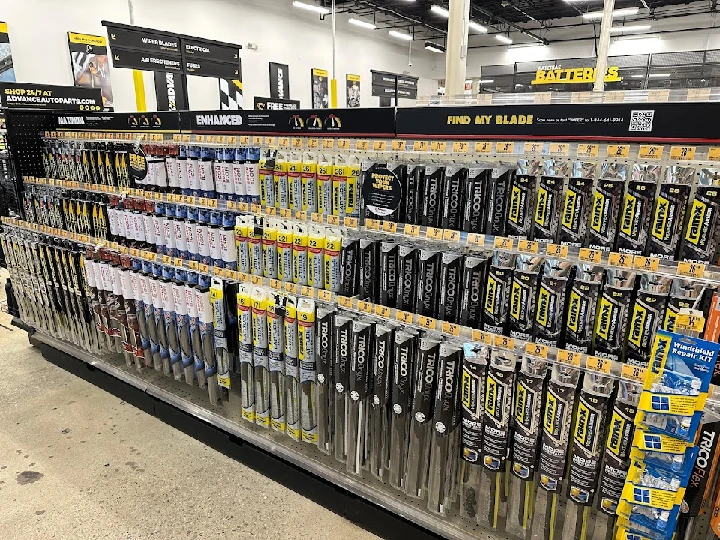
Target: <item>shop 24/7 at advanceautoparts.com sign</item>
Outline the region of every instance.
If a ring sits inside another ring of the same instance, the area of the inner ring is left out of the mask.
[[[9,108],[48,109],[79,111],[102,111],[104,107],[100,88],[91,88],[56,86],[26,83],[0,83],[0,107]]]

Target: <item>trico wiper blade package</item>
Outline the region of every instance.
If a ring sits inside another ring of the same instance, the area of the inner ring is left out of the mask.
[[[665,169],[665,175],[657,196],[649,230],[648,256],[674,260],[678,253],[687,208],[695,172],[694,167],[670,166]]]
[[[468,169],[453,166],[446,169],[446,175],[443,190],[442,200],[443,204],[441,226],[446,229],[456,230],[460,230],[462,223],[464,202],[463,197],[468,178]]]
[[[656,187],[659,182],[661,169],[660,165],[634,164],[631,179],[628,184],[620,217],[618,236],[618,251],[635,255],[644,255],[652,209],[655,198]]]
[[[701,419],[710,384],[720,348],[719,344],[660,330],[656,335],[650,361],[649,372],[645,380],[644,391],[640,398],[636,424],[651,432],[665,434],[689,442],[693,440]]]
[[[597,183],[594,194],[590,214],[589,247],[593,249],[599,249],[603,251],[611,251],[615,248],[621,207],[625,189],[625,182],[627,178],[627,164],[603,162],[601,166],[601,176]]]
[[[335,391],[334,384],[334,354],[335,350],[334,341],[334,312],[323,308],[318,308],[316,317],[317,357],[317,382],[316,393],[317,429],[318,447],[324,454],[332,454],[332,444],[334,433],[334,395]]]
[[[503,168],[493,168],[489,183],[486,233],[497,236],[501,236],[505,234],[506,230],[505,225],[508,193],[511,182],[516,172]]]
[[[693,202],[690,206],[684,232],[680,258],[684,260],[705,263],[715,263],[717,254],[718,234],[720,230],[720,170],[707,168],[699,171],[699,178]]]
[[[407,458],[408,440],[412,415],[411,411],[414,387],[417,351],[417,337],[409,332],[399,331],[394,335],[393,354],[393,375],[391,387],[391,397],[392,413],[390,419],[390,431],[389,482],[391,486],[404,491],[405,487],[405,471],[407,467]]]
[[[468,170],[468,176],[464,190],[464,206],[462,218],[462,229],[465,232],[476,233],[484,233],[487,219],[487,199],[489,195],[490,181],[492,170],[484,167],[480,164],[471,164]]]
[[[441,227],[442,223],[443,205],[442,199],[444,188],[446,172],[446,168],[442,166],[431,165],[426,166],[423,187],[423,211],[421,217],[421,224],[425,226],[436,227]]]
[[[581,247],[585,245],[592,204],[593,180],[596,173],[596,164],[592,162],[574,161],[572,167],[560,215],[559,243],[575,247]]]

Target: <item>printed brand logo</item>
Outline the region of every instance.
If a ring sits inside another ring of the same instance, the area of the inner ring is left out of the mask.
[[[241,115],[231,115],[196,115],[196,122],[198,126],[239,126],[243,124],[243,120]]]
[[[522,285],[518,281],[514,280],[512,285],[511,298],[511,305],[510,314],[512,318],[516,320],[520,320],[522,311],[521,309],[522,289]]]
[[[631,194],[627,193],[625,197],[623,215],[620,228],[623,233],[631,237],[632,233],[637,202],[637,198]]]
[[[485,411],[491,416],[496,416],[496,401],[498,389],[498,383],[492,375],[488,375],[486,380],[487,382],[486,386],[485,407]]]
[[[538,192],[538,197],[536,209],[535,220],[536,223],[541,226],[545,226],[546,222],[546,218],[548,198],[548,191],[543,187],[541,187]]]
[[[340,333],[340,344],[339,342],[340,348],[340,364],[344,366],[347,361],[348,351],[348,343],[349,339],[348,335],[349,333],[348,329],[342,329]]]
[[[467,370],[463,369],[462,378],[462,402],[463,406],[466,410],[471,411],[472,403],[472,381],[473,377]]]
[[[431,312],[433,307],[434,289],[435,274],[436,266],[434,263],[430,262],[426,267],[426,271],[423,290],[423,307],[427,315],[433,315]]]
[[[581,400],[578,406],[576,426],[574,435],[574,439],[581,445],[585,446],[587,441],[588,431],[588,424],[590,416],[590,411],[584,402]]]
[[[703,471],[707,470],[713,451],[716,432],[712,431],[711,432],[703,431],[698,445],[699,449],[695,465],[695,469],[699,468]]]
[[[548,326],[550,308],[551,292],[543,286],[539,290],[537,313],[536,311],[536,321],[540,326],[544,327]]]
[[[556,415],[558,405],[557,398],[552,393],[548,392],[546,402],[544,422],[544,428],[547,432],[551,434],[555,433],[555,429]]]
[[[367,354],[366,347],[367,338],[363,331],[358,337],[356,351],[356,374],[364,373],[364,368]]]
[[[380,341],[377,350],[376,361],[376,365],[378,373],[385,373],[385,363],[386,349],[386,345],[385,341]]]
[[[399,359],[399,374],[402,378],[403,384],[406,379],[408,375],[408,350],[405,346],[400,350]]]
[[[606,340],[609,340],[609,333],[613,311],[613,304],[603,296],[601,299],[599,308],[600,312],[597,323],[596,333]]]
[[[614,410],[610,427],[607,444],[607,448],[616,456],[620,454],[620,447],[625,425],[625,420]]]
[[[577,333],[579,330],[580,308],[581,300],[580,295],[573,289],[571,291],[569,303],[568,314],[568,320],[567,325],[572,331]]]
[[[58,125],[84,125],[85,123],[84,117],[58,117]]]
[[[650,367],[654,373],[660,373],[664,366],[669,352],[669,347],[671,340],[671,336],[664,336],[656,334],[654,346],[655,354],[652,360],[652,363]]]
[[[658,199],[652,229],[652,235],[656,238],[660,239],[664,238],[667,224],[669,205],[669,201],[663,197],[659,196]]]
[[[629,341],[638,347],[641,347],[641,341],[647,315],[647,311],[644,307],[637,303],[634,305],[634,310],[631,322],[631,327]]]
[[[454,266],[450,266],[447,271],[447,279],[445,283],[445,287],[447,301],[446,304],[446,308],[451,308],[455,306],[457,293],[457,275],[458,269]]]
[[[285,99],[284,90],[284,70],[281,68],[277,68],[277,81],[278,99]]]
[[[428,399],[432,392],[433,384],[435,380],[435,369],[437,358],[437,353],[427,353],[427,364],[424,371],[424,376],[423,380],[424,384],[421,384],[422,391],[424,399]]]
[[[563,226],[568,229],[572,229],[573,221],[573,216],[575,215],[576,211],[577,194],[573,190],[568,189],[566,196],[564,207],[562,222]]]
[[[165,74],[166,76],[166,89],[168,100],[168,110],[173,111],[177,110],[176,102],[176,98],[174,74],[169,72]]]
[[[510,199],[510,203],[508,215],[508,219],[514,223],[518,224],[520,219],[521,193],[520,187],[513,185],[511,190]]]
[[[527,389],[523,385],[519,384],[516,386],[517,391],[515,405],[515,417],[517,422],[521,424],[525,424],[525,417],[527,397]]]
[[[445,367],[445,378],[444,385],[445,399],[453,400],[452,399],[454,392],[454,381],[455,361],[447,361]]]
[[[594,197],[591,221],[591,227],[595,232],[601,233],[603,220],[602,219],[606,205],[606,198],[603,194],[596,190]]]
[[[488,276],[485,303],[485,311],[491,315],[495,313],[495,299],[497,286],[497,282],[493,275]]]
[[[702,226],[705,219],[705,215],[707,211],[707,205],[701,201],[697,200],[694,200],[690,215],[686,237],[688,241],[695,245],[700,245]]]

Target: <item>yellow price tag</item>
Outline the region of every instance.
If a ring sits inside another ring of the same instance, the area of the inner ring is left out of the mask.
[[[215,276],[222,277],[224,276],[224,269],[219,267],[213,267],[213,273]]]
[[[238,202],[237,205],[237,209],[242,212],[249,212],[249,204],[246,202]]]
[[[315,149],[319,148],[319,140],[316,138],[311,138],[307,140],[307,145],[309,149]]]
[[[309,297],[314,297],[314,289],[310,287],[306,286],[301,286],[300,293],[302,296]]]
[[[436,152],[444,153],[446,150],[447,145],[445,141],[433,141],[431,144],[431,151]]]
[[[588,248],[581,248],[579,254],[579,259],[583,261],[596,264],[601,262],[602,256],[602,252],[599,250]]]
[[[198,265],[198,271],[205,274],[209,273],[210,269],[209,265],[207,264],[202,264],[202,263]]]
[[[581,354],[577,352],[570,351],[563,349],[559,349],[557,355],[557,360],[562,363],[577,367],[579,367],[581,362]]]
[[[443,230],[438,228],[430,227],[428,227],[426,231],[426,238],[430,239],[431,240],[441,240],[443,236]]]
[[[703,278],[705,271],[705,265],[700,263],[694,263],[683,261],[678,263],[676,271],[677,275],[688,277],[697,278]]]
[[[482,142],[475,142],[475,153],[488,154],[492,153],[493,142],[486,141]]]
[[[359,224],[358,223],[358,219],[354,217],[344,217],[343,221],[343,225],[346,227],[351,228],[358,228]]]
[[[583,143],[578,145],[577,152],[577,157],[586,157],[593,158],[598,157],[599,153],[599,144],[589,144]]]
[[[287,282],[284,286],[286,291],[292,294],[297,295],[298,293],[298,288],[296,284],[291,282]]]
[[[530,241],[525,239],[518,239],[518,250],[526,253],[535,254],[539,253],[539,242]]]
[[[622,253],[614,252],[610,252],[608,259],[608,263],[613,266],[628,268],[632,268],[633,256],[631,255]]]
[[[263,142],[263,137],[261,136],[252,136],[253,146],[257,147],[262,146]]]
[[[317,223],[321,224],[324,222],[323,215],[318,213],[311,213],[311,221]]]
[[[639,382],[643,382],[645,378],[647,370],[641,367],[626,364],[622,364],[621,373],[623,379],[629,380],[633,380]]]
[[[365,151],[369,150],[370,145],[369,140],[363,140],[358,140],[356,143],[356,149],[358,150]]]
[[[199,263],[196,261],[189,261],[188,265],[191,270],[197,271],[199,267]]]
[[[607,146],[607,157],[626,158],[629,156],[629,145],[623,145],[611,144]]]
[[[382,231],[394,234],[397,232],[397,223],[391,222],[383,221],[381,225]]]
[[[552,243],[547,245],[546,251],[547,255],[551,257],[566,258],[568,257],[569,249],[567,245],[553,244]]]
[[[512,154],[514,151],[514,142],[498,142],[496,145],[496,153],[501,154]]]
[[[340,306],[347,309],[352,309],[352,304],[353,302],[351,298],[344,296],[338,296],[337,298]]]
[[[442,239],[449,242],[458,243],[460,242],[460,238],[461,236],[459,231],[452,230],[446,229],[443,233]]]
[[[277,279],[270,279],[270,287],[274,289],[279,290],[282,288],[282,282],[281,282]]]
[[[322,140],[322,148],[325,149],[334,149],[335,145],[335,140],[333,139],[327,138]]]
[[[374,231],[380,230],[380,226],[381,222],[377,220],[368,218],[365,222],[365,227],[370,230],[376,230]]]
[[[550,143],[549,148],[549,154],[556,156],[569,156],[569,149],[570,145],[567,143]]]
[[[295,148],[302,148],[303,144],[303,140],[300,138],[293,138],[292,141],[292,147]]]
[[[633,259],[633,266],[635,269],[653,272],[657,272],[659,268],[659,259],[654,257],[645,257],[637,255]]]
[[[226,204],[228,209],[233,210],[237,209],[237,202],[235,201],[227,201],[227,203]]]
[[[287,137],[279,137],[278,140],[278,146],[281,147],[289,147],[290,145],[290,139]]]
[[[453,153],[467,153],[469,150],[469,142],[465,141],[457,141],[453,143],[452,149]]]
[[[708,151],[708,157],[707,159],[711,161],[720,161],[720,147],[710,147]]]
[[[467,242],[469,245],[484,246],[485,242],[485,235],[476,233],[469,233],[467,238]]]
[[[171,265],[172,263],[172,257],[167,255],[163,255],[162,258],[162,263],[166,265]]]
[[[670,150],[670,159],[675,160],[695,160],[696,147],[692,146],[672,146]]]
[[[262,285],[263,281],[263,280],[262,276],[255,275],[251,275],[250,278],[250,282],[254,285]]]
[[[386,151],[387,149],[387,141],[383,140],[375,140],[373,143],[373,150],[376,151]]]
[[[250,205],[250,209],[253,214],[258,214],[262,213],[262,207],[258,204],[253,203]]]
[[[391,310],[389,307],[377,305],[375,306],[374,307],[374,311],[375,315],[385,318],[387,318],[390,316]]]
[[[449,334],[456,337],[460,335],[460,326],[446,321],[441,322],[441,328],[442,332]]]
[[[411,324],[413,320],[413,315],[412,313],[400,310],[396,310],[395,317],[396,315],[396,320],[405,324]]]
[[[398,151],[400,152],[405,151],[406,147],[406,141],[404,140],[393,140],[391,144],[391,147],[393,151]]]
[[[543,144],[539,142],[526,142],[524,145],[524,152],[527,154],[537,154],[542,153],[543,149]]]
[[[512,337],[498,335],[494,335],[493,340],[493,344],[495,347],[508,349],[513,350],[515,349],[515,341]]]
[[[527,342],[525,346],[525,353],[526,355],[544,359],[548,359],[549,347],[543,344]]]
[[[272,216],[276,216],[277,214],[277,209],[274,207],[272,207],[268,206],[267,208],[266,206],[266,211],[267,215]]]
[[[437,326],[437,320],[429,317],[422,316],[418,316],[418,324],[424,328],[431,330],[435,330]]]
[[[494,242],[494,248],[497,249],[509,251],[513,250],[514,245],[514,241],[512,238],[504,237],[495,237]]]
[[[291,218],[292,214],[291,210],[288,208],[279,208],[279,213],[282,218],[287,218],[287,219]]]
[[[337,145],[338,149],[346,150],[350,148],[350,143],[349,139],[340,139],[337,141]]]
[[[327,218],[327,222],[329,225],[338,226],[340,225],[340,220],[339,216],[333,215],[328,215]]]
[[[410,236],[414,237],[418,237],[420,233],[420,226],[416,225],[405,224],[404,229],[404,234]]]
[[[195,141],[199,143],[204,143],[205,141],[205,136],[203,135],[196,135],[195,137]]]
[[[661,159],[664,151],[664,146],[660,145],[641,145],[639,149],[639,158],[644,159]]]
[[[217,208],[218,206],[218,200],[216,199],[208,199],[208,203],[207,203],[210,208]]]
[[[492,334],[479,330],[472,330],[472,340],[481,343],[488,345],[492,345]]]
[[[266,136],[264,140],[265,144],[265,146],[271,146],[269,147],[276,146],[276,138],[271,136]]]
[[[333,296],[331,292],[323,289],[319,290],[318,291],[318,298],[323,301],[328,302],[332,302]]]
[[[184,265],[184,260],[181,258],[177,257],[173,259],[173,265],[177,267],[183,267]]]
[[[595,356],[588,356],[586,362],[586,367],[591,370],[605,374],[611,374],[612,364],[610,360],[602,358]]]
[[[428,151],[429,145],[428,141],[414,141],[413,146],[413,151],[418,152],[424,152]]]

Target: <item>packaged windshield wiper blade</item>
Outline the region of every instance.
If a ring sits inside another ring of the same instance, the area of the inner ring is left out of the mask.
[[[254,287],[251,292],[252,308],[253,363],[254,367],[255,399],[255,424],[266,428],[270,428],[270,413],[271,403],[270,388],[268,322],[267,312],[268,302],[267,295],[261,287]]]
[[[442,200],[445,178],[446,168],[434,165],[428,165],[425,169],[425,173],[423,185],[423,195],[421,200],[423,201],[423,209],[421,217],[421,224],[425,226],[436,227],[440,227],[442,223],[442,216],[443,204]]]
[[[720,170],[712,168],[701,169],[694,199],[688,211],[688,217],[686,221],[680,255],[680,260],[704,263],[714,263],[717,255],[718,234],[720,230]]]
[[[516,172],[503,168],[492,168],[491,177],[489,183],[489,197],[487,215],[486,233],[496,236],[501,236],[505,235],[506,212],[509,187]]]
[[[255,394],[253,348],[252,296],[250,287],[244,284],[240,284],[237,292],[239,343],[239,365],[241,386],[240,390],[241,398],[241,414],[243,419],[251,423],[255,423]]]
[[[601,166],[600,177],[597,183],[593,197],[590,213],[589,248],[605,251],[612,251],[615,247],[620,216],[620,212],[625,190],[625,182],[627,178],[627,164],[610,162],[603,162]]]
[[[283,322],[286,298],[278,294],[270,293],[268,297],[266,314],[268,329],[268,357],[270,388],[270,425],[273,430],[284,433],[286,428],[285,397],[285,371],[284,348],[284,333]]]
[[[515,238],[531,238],[537,186],[537,175],[541,163],[533,160],[519,160],[517,173],[510,182],[507,206],[506,235]]]
[[[491,354],[485,381],[482,444],[482,452],[481,456],[483,467],[479,487],[480,498],[478,502],[478,522],[497,529],[507,512],[507,466],[508,448],[512,418],[512,408],[515,371],[518,359],[516,355],[509,351],[494,350]]]
[[[417,250],[412,246],[404,245],[400,245],[397,250],[398,266],[398,288],[396,296],[396,308],[400,310],[409,311],[414,311],[417,296],[416,287],[417,282],[416,279],[418,267]]]
[[[217,278],[213,278],[210,292],[211,298],[213,317],[215,356],[211,374],[206,371],[206,377],[209,385],[218,384],[221,397],[226,402],[229,398],[230,381],[231,345],[232,339],[229,339],[231,327],[228,314],[228,308],[226,304],[225,285],[223,281]],[[236,304],[236,294],[231,294],[232,299]]]
[[[462,431],[460,427],[461,409],[459,401],[460,393],[460,375],[462,363],[462,351],[459,347],[448,344],[440,344],[440,359],[437,372],[437,387],[434,406],[432,439],[430,445],[430,459],[428,481],[428,507],[430,511],[445,516],[457,499],[458,495],[459,464],[458,460]]]
[[[677,256],[682,236],[682,226],[684,222],[695,172],[695,167],[669,166],[665,170],[665,179],[660,186],[651,220],[649,231],[648,256],[674,260]]]
[[[634,294],[636,276],[634,272],[612,268],[607,268],[606,273],[606,282],[597,309],[594,342],[594,353],[599,356],[616,361],[620,361],[624,358],[627,335],[627,324]]]
[[[444,182],[442,199],[443,203],[441,227],[445,229],[456,230],[460,230],[462,222],[463,202],[463,196],[468,179],[468,168],[452,167],[446,168],[446,177]]]
[[[672,283],[665,313],[662,322],[662,329],[671,332],[676,332],[677,317],[683,309],[698,309],[702,302],[704,294],[707,289],[704,283],[689,279],[675,278]]]
[[[565,347],[569,350],[584,353],[588,353],[592,350],[596,311],[604,278],[604,268],[586,263],[579,263],[577,267],[577,272],[571,288],[567,302],[567,321],[565,327]]]
[[[468,255],[464,257],[462,272],[460,309],[458,322],[462,325],[474,328],[480,328],[482,323],[484,294],[485,273],[489,258],[487,255],[481,257]]]
[[[423,208],[422,196],[424,192],[425,170],[425,165],[416,165],[408,172],[407,179],[407,189],[405,194],[404,203],[405,207],[403,213],[405,222],[409,224],[420,224]]]
[[[337,315],[334,320],[334,361],[333,372],[335,385],[334,400],[334,421],[333,442],[335,458],[345,464],[347,460],[347,422],[349,411],[349,390],[353,319]]]
[[[346,449],[347,459],[346,464],[348,473],[361,475],[366,456],[367,438],[368,412],[370,404],[370,387],[372,367],[372,360],[375,324],[368,322],[355,320],[352,325],[352,358],[350,364],[350,370],[348,410],[346,429],[347,443]]]
[[[629,321],[629,327],[625,359],[627,363],[644,367],[648,366],[653,339],[664,317],[672,283],[672,278],[655,274],[641,274],[639,281],[639,288],[636,295]]]
[[[634,381],[620,379],[618,383],[617,394],[615,398],[611,416],[608,422],[607,436],[599,479],[597,495],[595,505],[595,519],[591,540],[612,540],[616,518],[616,509],[620,499],[629,467],[634,430],[634,423],[641,387]]]
[[[359,241],[360,262],[359,279],[359,297],[364,300],[374,303],[378,303],[379,295],[379,287],[381,276],[381,269],[379,264],[380,254],[380,242],[364,238]]]
[[[507,519],[505,529],[508,534],[524,539],[531,527],[534,501],[536,492],[535,475],[539,439],[541,431],[541,417],[543,389],[548,367],[547,361],[541,358],[525,355],[522,359],[515,384],[515,396],[513,402],[513,432],[510,447],[509,490]]]
[[[587,371],[584,376],[577,402],[572,431],[572,442],[569,460],[570,465],[567,482],[567,505],[561,538],[584,540],[588,537],[587,530],[593,530],[590,526],[592,505],[597,487],[597,479],[604,446],[607,422],[607,410],[614,385],[613,378]]]
[[[395,308],[398,288],[398,245],[392,242],[380,242],[380,282],[376,296],[380,304],[388,307]]]
[[[472,233],[484,233],[487,217],[489,186],[492,170],[477,163],[473,163],[468,170],[468,177],[464,189],[464,203],[462,219],[462,231]]]
[[[441,257],[440,276],[440,293],[438,305],[438,320],[454,323],[458,323],[460,311],[463,259],[462,255],[455,253],[443,253]]]
[[[433,412],[433,403],[436,386],[436,373],[440,352],[440,342],[423,336],[419,342],[417,361],[415,368],[415,386],[414,391],[405,476],[405,494],[413,498],[424,499],[428,472],[429,458],[431,421]]]
[[[575,247],[583,247],[586,241],[588,225],[592,203],[593,180],[596,174],[596,164],[592,162],[573,161],[571,175],[569,180],[560,217],[559,243]]]
[[[478,505],[481,495],[479,491],[481,473],[483,469],[483,464],[481,459],[485,387],[485,379],[490,349],[482,345],[474,344],[465,344],[463,350],[463,366],[461,388],[462,424],[462,454],[460,489],[461,516],[477,523],[479,518],[478,513]]]
[[[560,222],[560,213],[563,203],[562,196],[564,189],[565,177],[569,175],[568,162],[549,159],[543,161],[542,173],[537,191],[533,229],[533,240],[548,243],[557,241]]]
[[[483,330],[497,334],[506,334],[508,325],[508,315],[510,304],[510,293],[513,271],[515,264],[515,255],[507,252],[495,251],[491,260],[486,283],[482,315]]]
[[[283,335],[285,378],[285,402],[286,432],[293,440],[300,441],[302,437],[301,430],[300,395],[300,375],[299,354],[300,348],[298,332],[299,328],[298,319],[298,298],[289,295],[285,300],[283,322]],[[314,383],[314,371],[312,377]]]
[[[298,301],[297,307],[298,357],[300,368],[300,391],[299,395],[301,434],[302,442],[318,445],[319,422],[317,388],[316,339],[315,319],[316,315],[315,303],[311,300],[303,298]]]
[[[515,259],[515,269],[512,280],[510,295],[509,320],[509,328],[510,336],[517,339],[530,340],[533,334],[534,316],[540,277],[543,267],[543,261],[541,257],[523,254],[518,254]]]
[[[412,416],[411,410],[414,387],[416,356],[416,336],[408,332],[400,331],[395,333],[393,348],[393,374],[391,390],[392,413],[390,419],[390,447],[388,480],[391,486],[404,491],[405,487],[405,472],[407,465],[408,438]]]
[[[368,422],[369,452],[370,473],[380,480],[386,482],[389,474],[389,460],[391,444],[390,415],[391,390],[390,385],[391,380],[395,330],[392,326],[384,324],[377,324],[375,328],[373,363],[372,367],[373,373],[372,406],[369,412],[371,420]]]
[[[417,285],[416,306],[413,313],[428,317],[437,318],[439,293],[440,271],[441,253],[427,249],[423,248],[418,250],[418,270]]]
[[[621,213],[618,234],[618,251],[635,255],[644,255],[647,242],[647,238],[657,186],[660,180],[661,166],[652,164],[634,164],[632,170],[632,176],[628,184]]]
[[[567,291],[571,274],[575,266],[568,262],[556,259],[547,259],[544,265],[544,272],[540,281],[535,318],[535,338],[538,343],[554,347],[563,346],[563,333],[565,321]]]
[[[323,308],[318,308],[316,319],[317,351],[317,389],[316,398],[318,447],[323,453],[332,454],[333,450],[335,387],[334,389],[334,312]]]
[[[534,505],[531,532],[532,538],[544,538],[548,540],[564,540],[557,528],[558,518],[561,512],[558,507],[562,490],[575,396],[580,372],[576,367],[565,364],[555,363],[552,368],[550,380],[546,389],[543,417],[543,425],[536,483],[538,487]]]

